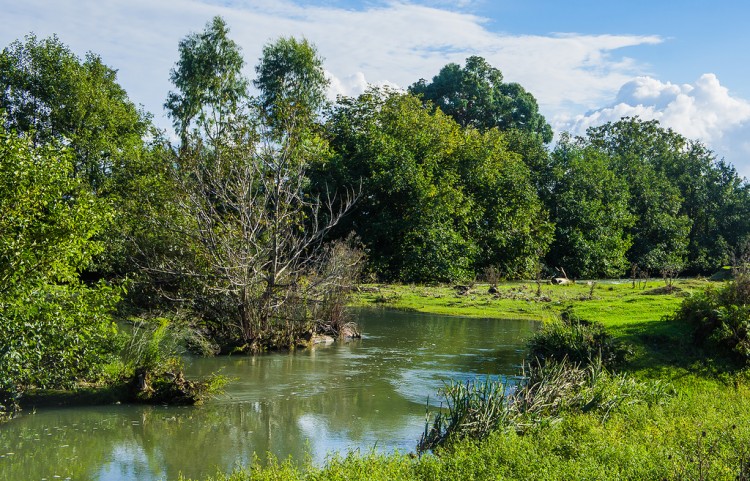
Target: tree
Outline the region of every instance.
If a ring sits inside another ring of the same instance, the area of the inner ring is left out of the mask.
[[[148,136],[159,138],[150,123],[150,116],[135,106],[117,81],[116,70],[104,65],[98,55],[89,52],[82,61],[56,37],[40,40],[31,34],[22,41],[15,41],[0,53],[0,108],[8,113],[2,120],[7,129],[29,136],[37,147],[53,143],[67,147],[73,163],[72,175],[83,180],[88,189],[102,199],[106,199],[116,217],[99,236],[107,245],[92,263],[87,265],[87,276],[93,278],[123,277],[134,272],[132,259],[136,254],[129,239],[139,228],[140,218],[137,211],[142,203],[133,196],[142,193],[139,186],[159,178],[164,169],[143,140]]]
[[[73,155],[75,175],[86,180],[95,192],[113,188],[105,184],[113,172],[126,170],[141,157],[144,137],[150,125],[149,116],[140,110],[129,100],[125,91],[116,81],[116,71],[103,64],[100,57],[89,52],[82,62],[55,36],[40,41],[33,35],[28,35],[23,42],[15,41],[0,53],[0,108],[8,113],[4,120],[5,128],[30,135],[36,146],[55,141],[68,146]]]
[[[553,226],[549,223],[547,211],[538,196],[533,181],[533,175],[523,160],[511,147],[517,132],[502,133],[495,129],[482,133],[472,129],[465,129],[462,145],[458,150],[460,181],[466,193],[474,202],[470,219],[469,236],[475,240],[480,249],[473,266],[474,273],[479,273],[491,266],[499,269],[506,278],[522,278],[534,275],[540,259],[547,251],[552,240]]]
[[[209,141],[216,143],[223,141],[224,128],[241,109],[243,103],[247,101],[247,89],[248,83],[241,72],[244,63],[239,46],[228,37],[229,29],[222,17],[215,16],[207,25],[203,32],[190,34],[178,43],[179,60],[170,73],[170,79],[178,91],[169,93],[165,106],[173,122],[174,127],[181,140],[181,145],[188,145],[188,134],[192,133],[203,132]]]
[[[311,45],[291,39],[282,39],[266,47],[257,72],[264,74],[256,81],[262,95],[257,99],[206,96],[197,98],[191,108],[196,112],[219,112],[208,121],[200,117],[192,131],[182,131],[183,143],[176,153],[176,179],[180,188],[176,204],[185,220],[180,237],[187,241],[184,250],[191,254],[173,260],[172,271],[190,276],[197,286],[191,294],[193,307],[215,322],[228,338],[226,343],[249,349],[260,349],[268,345],[292,345],[315,319],[320,301],[333,287],[340,270],[330,268],[332,250],[321,248],[324,235],[337,222],[353,200],[347,197],[339,211],[333,207],[333,200],[309,195],[306,171],[311,161],[327,154],[326,142],[314,134],[313,120],[318,108],[313,100],[322,98],[322,66]],[[240,63],[213,57],[217,52],[234,60],[239,54],[236,48],[217,49],[202,42],[182,41],[180,65],[188,65],[187,58],[198,66],[208,62],[221,67],[209,73],[218,79],[194,78],[210,85],[226,85],[238,80],[235,74]],[[189,36],[232,45],[223,26],[220,35],[209,34],[224,22],[215,18],[203,34]],[[190,83],[191,76],[179,76],[178,92],[170,94],[170,99],[188,99],[188,93],[199,89]],[[184,126],[181,103],[173,103],[169,114]],[[300,65],[299,58],[308,59]]]
[[[277,135],[288,133],[289,129],[309,128],[315,124],[316,116],[325,103],[325,90],[329,84],[322,67],[322,61],[315,47],[305,39],[298,41],[293,38],[282,38],[264,47],[262,57],[256,68],[257,78],[253,83],[260,92],[259,104],[270,127],[278,131]]]
[[[629,211],[628,201],[630,197],[627,184],[611,170],[609,158],[604,154],[590,147],[582,147],[564,137],[551,155],[554,168],[554,181],[547,201],[555,226],[555,236],[548,257],[550,265],[562,267],[572,276],[585,278],[618,277],[625,271],[628,265],[626,254],[631,246],[630,229],[633,225],[633,216]]]
[[[460,138],[460,127],[447,116],[439,112],[431,113],[424,109],[416,97],[371,89],[357,99],[341,99],[330,125],[336,155],[327,166],[334,179],[329,181],[334,185],[348,185],[362,181],[363,189],[360,201],[344,226],[344,230],[353,229],[369,250],[371,267],[384,278],[413,282],[462,279],[468,276],[478,248],[469,235],[467,218],[473,204],[458,186],[457,157],[452,155]]]
[[[35,139],[0,128],[0,231],[0,403],[4,409],[11,412],[19,396],[29,387],[50,388],[68,387],[81,380],[91,380],[113,353],[116,328],[109,315],[119,296],[118,291],[102,283],[88,287],[79,280],[79,272],[90,264],[94,255],[102,249],[102,244],[94,240],[112,218],[107,208],[89,193],[84,183],[71,176],[74,168],[73,154],[58,144],[33,145]]]
[[[430,102],[452,118],[463,127],[472,126],[482,131],[496,127],[504,131],[515,129],[538,136],[546,143],[552,141],[552,129],[538,110],[537,102],[533,96],[517,83],[503,83],[502,72],[490,65],[483,57],[471,56],[466,61],[466,65],[462,68],[457,64],[451,63],[442,68],[438,75],[429,83],[422,79],[409,87],[409,92],[419,96],[426,102]]]
[[[678,163],[685,140],[671,131],[661,129],[656,121],[644,122],[637,119],[624,118],[620,121],[589,129],[587,133],[587,143],[611,157],[613,170],[625,180],[630,190],[630,211],[636,220],[630,231],[634,242],[628,254],[628,260],[644,269],[660,271],[665,267],[681,269],[685,266],[693,221],[685,211],[683,195],[672,174],[665,166]]]
[[[530,183],[528,170],[518,157],[508,151],[504,136],[496,130],[483,134],[472,128],[464,129],[444,113],[425,108],[419,99],[411,95],[373,89],[356,99],[340,99],[329,123],[329,129],[336,154],[321,171],[326,183],[340,186],[362,181],[362,193],[359,202],[344,224],[343,231],[355,230],[369,250],[371,266],[381,277],[409,282],[455,281],[472,277],[477,270],[492,264],[501,264],[507,276],[524,275],[549,242],[543,210]]]

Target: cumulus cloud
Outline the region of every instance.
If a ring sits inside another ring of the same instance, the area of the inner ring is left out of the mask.
[[[582,112],[604,103],[629,78],[644,73],[642,66],[620,53],[623,48],[662,42],[658,36],[553,34],[547,35],[507,35],[486,29],[487,19],[459,10],[467,1],[452,2],[449,8],[442,0],[415,2],[391,0],[367,2],[359,10],[333,7],[334,2],[302,2],[287,0],[132,0],[63,0],[52,2],[45,0],[0,0],[4,20],[0,40],[3,45],[32,31],[43,37],[56,33],[80,55],[90,50],[102,55],[105,62],[119,70],[119,79],[133,100],[155,114],[157,123],[168,125],[163,113],[162,104],[170,88],[169,71],[177,59],[177,42],[191,31],[200,31],[213,15],[222,15],[232,28],[231,35],[243,48],[250,75],[265,43],[281,36],[305,37],[317,45],[332,83],[331,94],[357,95],[369,83],[406,87],[421,78],[431,78],[448,62],[462,63],[469,55],[480,55],[502,70],[507,81],[519,82],[537,97],[543,112],[550,117],[565,111]]]
[[[555,123],[558,130],[566,130],[580,135],[589,127],[620,119],[624,116],[636,116],[648,120],[658,120],[663,126],[671,128],[688,138],[702,141],[720,157],[735,165],[741,174],[750,177],[750,102],[732,95],[720,82],[716,75],[709,73],[703,75],[692,84],[675,84],[648,77],[638,77],[625,83],[620,89],[614,101],[608,106],[571,118],[558,118]]]

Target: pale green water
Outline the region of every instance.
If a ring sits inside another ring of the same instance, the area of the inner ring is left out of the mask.
[[[196,376],[218,370],[238,380],[229,385],[225,396],[198,407],[165,407],[121,405],[41,410],[0,426],[0,480],[72,479],[77,480],[144,480],[175,479],[181,473],[196,478],[252,462],[253,454],[271,452],[282,458],[290,456],[301,461],[307,455],[321,463],[329,452],[352,450],[413,451],[424,426],[425,404],[448,379],[465,379],[487,374],[503,376],[516,375],[522,356],[522,341],[532,333],[537,324],[527,321],[487,320],[424,315],[390,311],[360,310],[359,322],[365,336],[362,340],[290,353],[189,360],[189,373]]]

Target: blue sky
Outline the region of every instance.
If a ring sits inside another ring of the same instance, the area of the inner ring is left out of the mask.
[[[119,70],[118,78],[134,102],[144,105],[161,128],[170,126],[161,106],[170,88],[169,70],[177,59],[177,42],[189,32],[200,30],[213,15],[222,15],[230,25],[232,37],[243,47],[249,76],[264,43],[283,35],[305,36],[318,46],[331,82],[331,94],[357,95],[369,84],[406,86],[421,78],[431,78],[448,62],[461,62],[470,55],[480,55],[502,70],[506,80],[519,82],[536,97],[544,114],[556,130],[582,133],[587,127],[628,115],[653,118],[691,138],[699,139],[736,166],[743,175],[750,176],[750,26],[750,3],[737,0],[696,1],[692,0],[567,1],[555,0],[408,0],[393,1],[371,0],[54,0],[0,0],[0,45],[6,45],[32,31],[42,38],[55,33],[79,55],[92,51],[101,55],[107,64]]]

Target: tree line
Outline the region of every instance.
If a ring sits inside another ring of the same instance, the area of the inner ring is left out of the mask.
[[[151,115],[136,106],[117,82],[116,72],[92,52],[81,59],[56,37],[39,39],[32,34],[7,46],[0,55],[0,208],[0,329],[4,329],[0,368],[11,385],[59,385],[58,373],[86,376],[118,347],[113,319],[164,313],[190,322],[214,350],[257,350],[269,345],[291,345],[313,332],[343,333],[342,296],[360,272],[386,282],[454,282],[479,277],[490,269],[508,279],[545,275],[558,268],[575,278],[617,277],[637,272],[707,274],[727,263],[747,243],[750,232],[750,187],[734,168],[702,144],[652,122],[630,117],[589,129],[582,137],[563,136],[552,146],[552,129],[540,113],[534,96],[479,56],[469,57],[464,65],[448,64],[430,80],[419,79],[405,91],[372,87],[360,96],[327,101],[323,61],[315,46],[305,40],[283,37],[266,45],[251,80],[242,73],[246,63],[225,22],[217,16],[201,31],[182,39],[165,105],[178,138],[174,141],[153,126]]]

